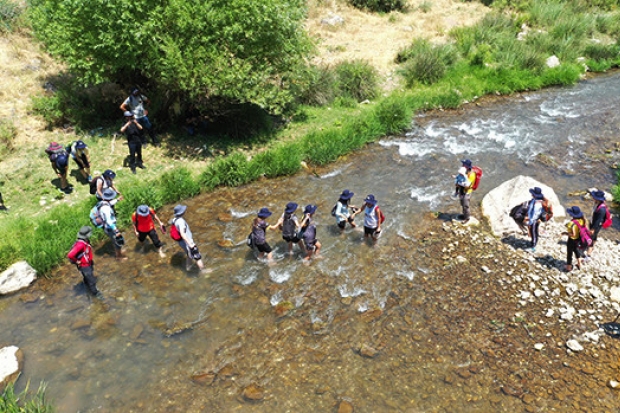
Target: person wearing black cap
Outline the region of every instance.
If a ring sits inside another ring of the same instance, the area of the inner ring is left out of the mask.
[[[473,165],[471,160],[466,159],[461,161],[462,166],[466,168],[466,173],[465,175],[467,179],[459,184],[463,189],[459,193],[459,197],[462,208],[462,223],[466,224],[469,222],[471,214],[470,211],[470,205],[471,195],[473,191],[472,187],[476,179],[476,175],[472,170]]]
[[[146,129],[154,145],[158,147],[159,143],[156,138],[153,127],[148,118],[148,111],[145,106],[151,102],[145,95],[141,94],[139,88],[134,88],[131,93],[131,95],[119,106],[124,113],[128,111],[132,113],[139,124],[145,129]],[[142,143],[145,145],[147,144],[145,138]]]
[[[341,194],[338,200],[333,209],[332,215],[336,217],[338,227],[342,232],[345,228],[348,222],[354,229],[356,226],[354,219],[355,217],[360,210],[355,206],[350,204],[351,199],[353,196],[355,194],[347,189],[345,189]]]
[[[272,249],[266,240],[266,230],[273,230],[277,229],[277,226],[271,226],[264,220],[271,216],[272,212],[266,207],[260,209],[252,223],[251,234],[252,245],[256,247],[259,252],[258,258],[261,259],[266,256],[266,258],[269,263],[273,262],[272,258],[273,254]]]
[[[294,202],[289,202],[286,206],[284,212],[274,226],[282,230],[282,237],[288,244],[289,254],[292,254],[293,244],[298,244],[301,240],[298,236],[298,232],[300,228],[300,224],[295,212],[298,208],[298,204]]]
[[[303,240],[307,255],[303,260],[309,261],[314,255],[316,258],[320,258],[320,253],[321,245],[316,236],[316,226],[313,220],[313,217],[318,207],[315,205],[310,204],[305,207],[304,212],[304,218],[302,221]]]
[[[579,248],[579,240],[581,236],[580,229],[586,226],[586,221],[583,215],[583,213],[578,206],[572,206],[565,211],[573,218],[566,224],[567,230],[566,234],[568,235],[567,242],[567,263],[564,269],[568,272],[573,270],[572,262],[573,254],[577,259],[577,266],[579,270],[583,264],[584,258],[584,251]]]
[[[93,258],[92,247],[89,240],[92,234],[92,228],[89,226],[83,226],[79,231],[77,235],[77,240],[67,255],[67,257],[72,263],[76,265],[83,277],[84,284],[90,293],[98,298],[102,298],[101,292],[97,289],[96,284],[97,280],[93,272]]]
[[[108,168],[100,177],[95,178],[95,185],[96,189],[95,194],[96,198],[100,201],[103,200],[103,191],[108,188],[114,190],[119,197],[118,199],[119,201],[123,199],[122,195],[114,185],[114,180],[116,177],[116,173]]]
[[[609,213],[608,207],[605,202],[606,201],[604,191],[596,190],[589,193],[594,201],[594,206],[592,218],[590,223],[590,227],[592,241],[592,245],[588,250],[588,255],[591,255],[592,251],[597,239],[597,237],[604,224],[607,220]]]
[[[535,252],[539,236],[540,219],[543,213],[543,204],[544,196],[540,187],[535,187],[528,190],[532,196],[532,198],[528,203],[527,215],[528,219],[527,221],[528,231],[531,241],[529,251]]]
[[[80,172],[84,179],[91,183],[92,177],[90,171],[90,158],[89,149],[87,145],[82,140],[78,140],[73,142],[68,148],[68,151],[71,157],[75,162],[78,166]]]
[[[133,113],[129,111],[124,112],[125,120],[125,124],[120,128],[121,133],[124,133],[127,139],[127,143],[129,148],[129,165],[132,172],[134,175],[136,172],[136,167],[143,169],[142,150],[142,140],[141,136],[142,126],[134,117]]]

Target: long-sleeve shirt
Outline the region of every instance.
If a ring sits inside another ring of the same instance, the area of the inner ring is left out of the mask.
[[[72,248],[67,255],[67,258],[73,263],[77,263],[79,267],[88,267],[93,265],[93,256],[92,249],[91,245],[87,242],[81,239],[76,241]]]
[[[528,205],[528,225],[533,226],[540,218],[542,214],[543,209],[541,200],[532,199]]]
[[[591,222],[590,227],[591,230],[600,230],[602,226],[606,219],[607,207],[605,203],[601,203],[595,208],[593,213]]]

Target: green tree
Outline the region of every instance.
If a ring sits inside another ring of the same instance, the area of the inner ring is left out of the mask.
[[[107,81],[129,83],[141,80],[169,93],[191,98],[200,105],[214,98],[224,98],[233,102],[256,104],[276,113],[292,100],[289,88],[297,70],[305,63],[312,49],[311,43],[303,27],[305,9],[303,0],[89,0],[30,0],[30,18],[35,32],[52,54],[61,57],[81,78],[85,84],[95,84]]]

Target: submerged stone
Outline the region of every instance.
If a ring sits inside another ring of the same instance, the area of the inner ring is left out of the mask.
[[[259,401],[263,400],[264,396],[264,392],[263,389],[253,384],[244,389],[243,392],[243,396],[245,400],[252,401]]]

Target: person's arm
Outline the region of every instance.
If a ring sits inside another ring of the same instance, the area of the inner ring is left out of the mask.
[[[381,231],[381,222],[379,210],[379,207],[377,206],[374,211],[375,216],[377,221],[377,226],[376,231],[379,232]]]
[[[126,122],[126,124],[121,127],[120,132],[123,133],[124,133],[129,126],[133,121],[134,120],[129,120],[131,121]]]
[[[151,209],[153,218],[157,221],[162,232],[163,233],[165,232],[164,225],[160,219],[154,211],[153,209],[152,211]]]
[[[124,112],[125,111],[131,111],[131,110],[128,105],[128,103],[129,99],[127,99],[120,105],[120,109]]]
[[[96,189],[97,187],[96,192],[99,197],[99,198],[103,198],[103,193],[102,195],[103,187],[103,179],[106,179],[104,178],[97,178]]]
[[[132,222],[134,230],[134,232],[137,238],[139,235],[139,233],[137,227],[137,214],[134,212],[131,217]]]
[[[77,241],[67,255],[67,257],[70,261],[71,263],[76,264],[77,264],[77,255],[81,252],[80,243],[78,242]]]
[[[186,230],[187,226],[187,223],[184,223],[183,228],[179,230],[180,235],[182,239],[186,242],[187,246],[191,249],[195,247],[196,245],[193,240],[188,237],[187,234]]]

